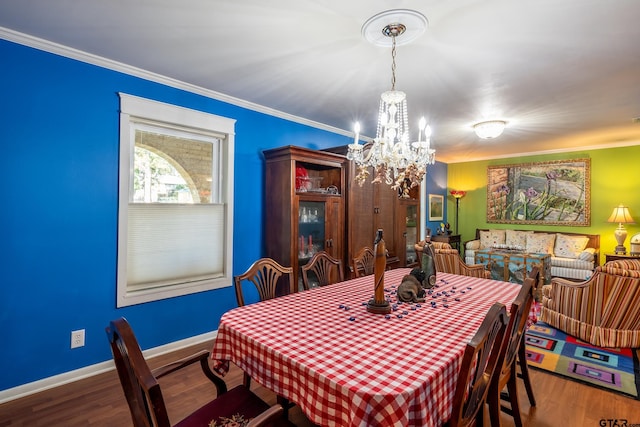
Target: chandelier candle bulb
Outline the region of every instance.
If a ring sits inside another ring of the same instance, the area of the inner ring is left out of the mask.
[[[428,138],[425,131],[426,131],[426,119],[423,117],[422,117],[419,122],[419,131],[418,142],[422,142],[422,134],[425,133],[425,139]]]

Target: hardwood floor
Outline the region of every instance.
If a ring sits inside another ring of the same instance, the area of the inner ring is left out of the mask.
[[[132,425],[128,409],[115,370],[64,386],[19,399],[0,405],[0,427],[12,426],[47,427],[57,426],[66,427],[112,427]],[[617,394],[587,386],[536,370],[530,370],[537,403],[536,408],[530,408],[523,386],[519,394],[524,425],[533,427],[573,426],[598,427],[602,419],[627,419],[629,424],[640,423],[640,402]],[[162,381],[163,393],[169,407],[169,416],[174,423],[208,400],[216,391],[197,366],[186,368],[184,373],[171,376]],[[152,368],[158,366],[202,348],[209,349],[211,344],[206,343],[167,355],[159,356],[148,361]],[[290,411],[290,419],[300,427],[313,426],[297,406]],[[275,403],[275,395],[252,381],[253,389],[264,399],[270,403]],[[234,386],[242,381],[241,371],[234,367],[225,379],[230,386]],[[515,425],[508,415],[502,414],[502,425],[509,427]]]

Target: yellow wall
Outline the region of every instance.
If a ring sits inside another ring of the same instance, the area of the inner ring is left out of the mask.
[[[640,232],[640,169],[640,145],[627,147],[603,149],[566,153],[530,156],[493,160],[448,164],[448,190],[466,190],[467,194],[459,202],[459,229],[463,243],[474,238],[476,228],[547,230],[553,232],[571,232],[591,234],[600,234],[600,259],[602,264],[605,258],[604,254],[612,252],[616,244],[613,232],[618,225],[606,222],[614,207],[621,203],[629,207],[630,212],[636,222],[625,226],[628,232],[625,247],[629,250],[629,239],[635,234]],[[578,227],[499,224],[486,222],[486,204],[487,166],[573,159],[591,158],[591,225]],[[448,223],[455,224],[455,200],[449,195],[448,200]]]

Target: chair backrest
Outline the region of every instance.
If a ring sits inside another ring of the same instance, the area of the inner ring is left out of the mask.
[[[423,249],[425,244],[424,240],[415,244],[414,247],[417,259],[419,260],[420,265],[424,270],[424,266],[422,265],[423,253]],[[449,243],[445,242],[441,242],[431,241],[432,248],[434,251],[440,249],[452,249],[452,247]]]
[[[320,251],[315,253],[309,262],[301,268],[304,288],[308,290],[312,287],[312,280],[309,276],[314,274],[318,286],[325,286],[334,283],[344,281],[344,272],[341,260],[334,258],[324,251]]]
[[[455,274],[462,274],[460,263],[464,263],[461,258],[457,249],[447,248],[439,249],[435,248],[434,251],[434,259],[436,266],[437,271],[440,272]]]
[[[374,273],[374,266],[375,256],[372,248],[368,247],[364,247],[359,250],[356,254],[353,259],[353,270],[355,277],[359,277],[369,275]]]
[[[126,319],[121,318],[110,322],[110,324],[106,329],[118,375],[129,406],[134,426],[139,427],[149,427],[153,426],[164,427],[171,427],[159,384],[147,364],[134,334]]]
[[[603,266],[596,268],[596,272],[600,271],[605,274],[627,277],[633,277],[635,278],[640,277],[640,269],[621,268],[618,264],[609,265],[608,263]]]
[[[244,295],[242,289],[242,282],[246,280],[252,282],[255,286],[258,292],[260,301],[271,299],[284,294],[295,292],[294,280],[292,267],[284,267],[271,258],[261,258],[253,263],[245,273],[234,277],[234,281],[237,301],[239,306],[245,305]],[[277,286],[282,278],[283,285]],[[284,293],[282,287],[287,281]]]
[[[534,299],[534,290],[538,280],[539,271],[537,267],[534,267],[527,277],[526,277],[516,298],[511,305],[509,317],[509,323],[507,327],[507,334],[503,344],[505,346],[504,351],[504,358],[501,371],[494,379],[499,383],[505,383],[508,378],[513,372],[513,366],[515,366],[517,354],[525,333],[528,318]]]
[[[615,268],[631,270],[640,270],[640,259],[619,259],[604,263],[604,267],[611,268]]]
[[[466,426],[471,425],[477,417],[483,417],[483,411],[490,385],[502,365],[504,354],[502,345],[506,330],[508,320],[505,305],[496,302],[490,309],[477,332],[466,346],[455,390],[452,413],[449,423],[451,427]]]

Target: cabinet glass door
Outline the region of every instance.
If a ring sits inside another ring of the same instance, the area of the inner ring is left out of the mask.
[[[325,250],[324,244],[326,239],[325,234],[325,202],[300,201],[299,205],[298,224],[298,242],[297,244],[299,265],[304,265],[316,252]]]
[[[405,241],[406,251],[406,265],[411,266],[417,262],[415,249],[414,246],[417,241],[418,221],[418,209],[417,205],[406,205],[405,233],[406,237]]]

